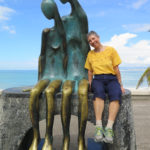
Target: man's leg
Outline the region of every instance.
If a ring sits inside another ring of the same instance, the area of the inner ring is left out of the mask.
[[[121,90],[120,85],[117,80],[113,80],[109,81],[109,82],[107,86],[108,95],[110,100],[109,109],[109,113],[107,126],[106,126],[105,130],[104,134],[105,132],[105,141],[108,143],[113,143],[113,135],[114,137],[113,129],[113,125],[115,121],[117,114],[118,113],[121,101]]]
[[[96,97],[94,101],[93,102],[94,106],[94,110],[96,119],[96,121],[101,120],[102,120],[102,115],[104,108],[104,100],[100,98]]]
[[[102,80],[100,79],[101,76],[98,77],[100,78],[95,78],[93,79],[92,84],[92,88],[94,95],[93,99],[94,99],[93,103],[94,107],[94,109],[96,120],[95,136],[94,140],[97,142],[102,142],[103,140],[103,132],[102,119],[102,115],[104,108],[104,100],[106,96],[105,95],[105,86]]]
[[[116,118],[117,114],[119,110],[120,105],[118,100],[117,100],[110,102],[109,109],[109,115],[107,125],[105,129],[105,133],[104,131],[105,137],[105,142],[110,143],[112,144],[113,142],[113,135],[114,137],[113,129],[113,125]]]
[[[113,121],[115,121],[116,117],[120,107],[119,101],[117,100],[110,102],[109,109],[109,115],[108,120]]]
[[[94,104],[94,108],[96,120],[96,126],[95,135],[95,139],[93,139],[97,142],[102,142],[103,140],[103,132],[102,119],[102,115],[104,108],[104,100],[100,98],[96,97],[93,103]]]

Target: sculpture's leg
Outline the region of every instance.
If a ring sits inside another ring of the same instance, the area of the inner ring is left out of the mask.
[[[52,133],[54,117],[54,95],[57,90],[57,88],[58,90],[61,84],[61,80],[56,80],[52,82],[51,82],[48,87],[47,87],[45,91],[46,95],[47,104],[46,107],[47,105],[46,118],[46,131],[45,140],[42,150],[52,150],[52,139],[53,141]]]
[[[73,87],[73,82],[68,80],[64,83],[63,87],[62,96],[61,112],[61,117],[63,129],[63,135],[64,133],[63,140],[63,145],[62,150],[67,150],[69,149],[70,135],[69,131],[70,121],[71,112],[70,97],[72,93]]]
[[[39,99],[38,101],[39,96],[46,87],[48,85],[49,81],[50,80],[40,80],[31,91],[30,94],[29,108],[30,116],[33,128],[33,140],[31,145],[29,149],[30,150],[37,150],[39,139],[40,141],[39,126],[39,114],[38,110],[39,104]]]
[[[80,81],[79,86],[78,92],[79,98],[79,105],[78,112],[79,128],[78,143],[78,150],[86,150],[85,141],[84,137],[85,133],[86,126],[88,115],[88,81],[84,79]]]

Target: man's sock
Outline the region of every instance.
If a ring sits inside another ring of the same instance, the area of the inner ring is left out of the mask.
[[[96,127],[102,127],[102,120],[96,120]]]
[[[108,122],[106,128],[108,128],[112,129],[113,127],[114,121],[108,120]]]

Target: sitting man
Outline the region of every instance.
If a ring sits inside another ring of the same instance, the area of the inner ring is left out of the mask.
[[[88,69],[88,78],[90,86],[92,89],[94,93],[93,101],[96,120],[96,124],[95,139],[96,142],[100,142],[104,141],[108,143],[113,143],[113,132],[112,128],[117,114],[118,112],[121,101],[121,93],[124,93],[125,91],[122,84],[121,79],[121,75],[118,67],[121,62],[121,60],[116,50],[113,48],[109,46],[105,46],[100,43],[100,38],[96,32],[94,31],[90,31],[87,36],[89,44],[93,47],[94,47],[94,50],[90,51],[88,54],[85,65],[85,68]],[[102,115],[104,108],[104,101],[106,98],[106,93],[108,93],[110,103],[109,107],[109,111],[108,122],[106,127],[104,131],[103,129],[102,124]],[[104,135],[105,137],[102,136]]]

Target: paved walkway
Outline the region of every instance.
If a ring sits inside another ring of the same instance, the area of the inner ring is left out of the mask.
[[[55,118],[53,132],[53,136],[54,134],[53,139],[54,137],[53,141],[53,144],[54,150],[61,150],[62,142],[62,135],[63,135],[61,122],[60,115],[59,115],[55,116]],[[77,150],[78,146],[77,144],[78,126],[78,118],[75,116],[71,116],[70,131],[71,138],[70,145],[70,150]],[[87,138],[93,137],[94,131],[94,127],[92,123],[88,122],[87,124],[85,137],[87,142]],[[45,120],[44,120],[40,122],[41,137],[44,138],[45,132]]]
[[[133,105],[134,121],[136,134],[136,138],[137,150],[150,150],[150,129],[149,131],[150,125],[150,100],[144,100],[140,99],[142,100],[136,100],[132,101]],[[54,129],[54,134],[53,132],[54,138],[54,150],[58,149],[57,150],[61,149],[62,141],[62,129],[61,125],[60,116],[55,116]],[[71,136],[70,150],[77,150],[77,140],[78,122],[77,117],[73,116],[71,118],[70,130]],[[93,137],[94,131],[94,125],[88,122],[86,130],[86,140],[87,142],[87,137]],[[40,124],[41,136],[44,137],[45,131],[45,121],[41,121]]]
[[[133,103],[134,120],[135,129],[136,133],[136,138],[137,150],[150,150],[150,99],[148,100],[134,100]]]

